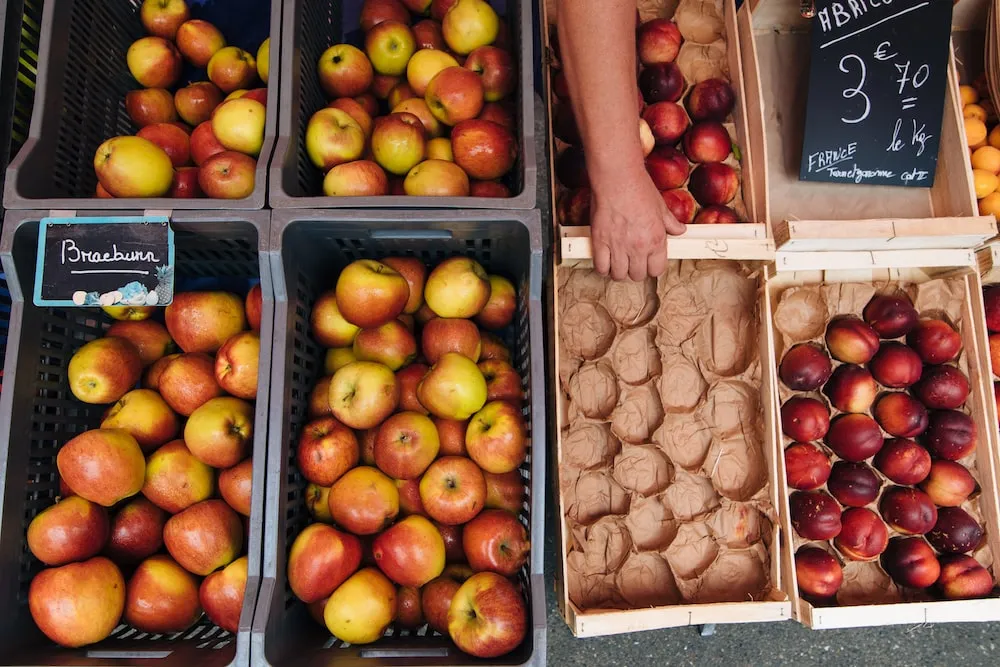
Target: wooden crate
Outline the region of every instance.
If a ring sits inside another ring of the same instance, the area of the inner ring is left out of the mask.
[[[773,226],[777,246],[781,249],[786,226],[794,224],[799,234],[819,237],[833,229],[842,232],[843,238],[834,238],[825,250],[852,250],[850,239],[864,234],[855,231],[855,221],[890,224],[899,235],[925,234],[936,226],[937,243],[929,247],[952,248],[968,247],[965,236],[978,234],[986,223],[979,217],[963,127],[963,116],[954,54],[949,61],[949,72],[936,177],[932,188],[908,188],[799,181],[799,175],[808,88],[810,36],[809,20],[801,18],[799,0],[748,0],[743,10],[749,7],[752,39],[740,40],[748,92],[763,91],[764,121],[763,125],[765,200],[766,221]],[[939,222],[911,230],[906,221],[939,218]],[[962,0],[957,18],[967,16],[962,2],[977,2],[981,0]],[[749,85],[755,76],[759,84]]]
[[[771,600],[734,603],[687,604],[626,610],[582,610],[570,600],[567,579],[570,538],[566,518],[567,504],[560,485],[559,462],[563,460],[562,435],[568,420],[566,401],[559,381],[561,360],[559,279],[560,271],[581,267],[581,262],[564,259],[560,266],[558,247],[554,249],[553,279],[551,283],[554,350],[552,354],[554,369],[552,382],[556,384],[555,395],[555,458],[557,471],[552,480],[557,504],[558,519],[556,523],[559,556],[555,578],[555,589],[560,612],[576,637],[593,637],[657,629],[714,623],[745,623],[783,621],[792,618],[792,603],[784,583],[789,580],[782,545],[786,540],[782,532],[787,529],[779,522],[773,523],[769,550],[770,580],[773,588]],[[764,382],[761,387],[760,404],[763,412],[764,452],[768,474],[769,499],[776,512],[780,513],[780,492],[777,462],[768,443],[768,434],[777,429],[773,411],[767,408],[777,399],[770,394],[774,384]],[[769,357],[765,317],[760,314],[758,337],[760,361],[763,367]],[[761,271],[758,285],[762,288],[764,263],[757,263]]]
[[[792,595],[794,618],[813,629],[883,625],[1000,620],[1000,599],[994,597],[980,600],[911,602],[832,607],[815,607],[800,596],[794,572],[794,533],[789,516],[788,497],[789,491],[785,478],[777,371],[778,354],[773,317],[779,293],[788,287],[822,283],[884,281],[919,283],[938,277],[960,277],[966,286],[962,309],[962,335],[971,389],[968,405],[980,436],[975,458],[981,486],[980,506],[989,547],[993,554],[1000,553],[1000,508],[998,501],[996,409],[989,370],[987,338],[982,300],[982,289],[975,252],[971,250],[929,250],[847,253],[779,253],[779,266],[767,268],[761,299],[769,340],[769,371],[764,380],[772,386],[766,392],[776,400],[771,404],[774,450],[782,498],[782,527],[788,537],[784,546],[782,572],[787,576],[784,587]],[[790,256],[794,266],[781,268],[781,258]],[[1000,574],[1000,560],[993,563],[994,581]],[[930,264],[924,263],[931,255],[937,260]]]
[[[689,225],[686,234],[668,239],[668,255],[674,259],[699,258],[717,258],[771,260],[775,254],[766,211],[766,188],[763,176],[763,106],[759,90],[749,90],[758,85],[756,78],[749,78],[742,54],[753,49],[752,43],[749,47],[743,41],[753,40],[748,9],[736,10],[735,0],[723,0],[725,19],[730,80],[737,97],[733,118],[737,136],[736,142],[741,152],[740,171],[742,194],[748,222],[737,224],[713,225]],[[590,226],[563,226],[559,225],[557,199],[563,188],[556,182],[555,161],[560,145],[552,132],[555,101],[552,85],[554,56],[550,44],[550,34],[556,23],[554,0],[541,2],[541,37],[543,45],[543,68],[544,90],[548,100],[550,174],[553,218],[559,245],[558,254],[564,260],[580,260],[585,266],[591,259]],[[654,0],[641,3],[643,21],[659,15],[672,14],[677,5],[677,0]]]

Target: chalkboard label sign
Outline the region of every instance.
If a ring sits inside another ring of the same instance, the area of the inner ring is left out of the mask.
[[[45,218],[40,221],[35,281],[34,302],[37,306],[88,307],[119,305],[167,305],[172,301],[174,280],[174,236],[167,217],[163,216],[137,217]]]
[[[929,187],[934,183],[948,71],[953,0],[816,0],[816,15],[811,21],[811,59],[806,124],[800,172],[800,180],[919,187]]]

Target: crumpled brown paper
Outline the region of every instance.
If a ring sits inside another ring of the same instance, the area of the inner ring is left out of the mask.
[[[775,310],[774,319],[775,326],[791,341],[809,340],[824,334],[828,319],[827,307],[822,295],[816,289],[793,287],[784,291]]]
[[[664,558],[655,552],[633,553],[619,571],[616,581],[619,593],[632,608],[639,608],[678,604],[680,595],[669,566]]]
[[[689,283],[681,282],[666,290],[660,298],[661,305],[657,319],[659,342],[664,345],[679,346],[692,337],[699,326],[708,313],[708,308],[694,286]]]
[[[646,324],[656,312],[659,304],[656,293],[656,283],[654,279],[647,279],[639,282],[625,281],[611,281],[607,286],[605,303],[612,318],[622,326],[629,328]]]
[[[744,312],[720,312],[714,314],[702,323],[694,339],[694,343],[699,361],[709,373],[725,377],[731,377],[739,374],[746,370],[750,362],[755,356],[757,338],[753,318]]]
[[[724,441],[715,439],[703,465],[703,473],[711,477],[715,489],[722,495],[731,500],[740,501],[750,500],[767,482],[767,467],[761,445],[753,431]]]
[[[571,491],[567,492],[567,514],[574,522],[589,523],[609,514],[624,514],[628,511],[629,495],[606,471],[586,471],[581,474]]]
[[[623,332],[614,346],[612,354],[613,365],[621,380],[629,384],[636,385],[644,383],[662,373],[662,365],[660,355],[655,344],[654,334],[649,328],[639,328]]]
[[[561,464],[576,468],[583,469],[609,464],[620,449],[620,445],[611,432],[610,425],[603,423],[584,422],[571,425],[562,437],[562,457]]]
[[[752,427],[759,421],[759,393],[747,383],[740,380],[725,380],[717,383],[709,389],[706,400],[699,409],[702,419],[712,426],[714,438],[726,440],[743,434],[745,429]]]
[[[567,577],[569,597],[575,604],[584,609],[613,608],[620,605],[614,574],[606,574],[602,572],[588,572],[586,568],[585,557],[582,552],[575,551],[567,554]]]
[[[582,546],[587,572],[602,572],[607,573],[616,571],[623,565],[631,550],[632,543],[630,534],[619,517],[612,516],[605,516],[585,529],[585,541]]]
[[[689,413],[700,404],[708,387],[707,383],[698,366],[681,353],[667,351],[664,355],[663,370],[660,382],[660,390],[664,411],[672,413]]]
[[[653,382],[642,386],[629,388],[624,391],[612,416],[612,432],[623,442],[638,444],[649,442],[653,432],[661,425],[663,418],[663,407],[658,393]]]
[[[724,16],[721,2],[713,0],[681,0],[674,15],[674,19],[684,40],[701,44],[709,44],[723,37],[725,33]]]
[[[612,413],[618,401],[618,385],[612,365],[604,360],[596,362],[586,362],[569,380],[569,394],[573,406],[578,409],[586,416],[593,419],[604,419]]]
[[[707,525],[703,523],[685,523],[680,526],[675,537],[665,553],[678,579],[695,579],[705,572],[716,559],[719,551],[718,543],[713,538]]]
[[[671,481],[673,470],[669,461],[662,451],[653,445],[626,445],[615,459],[614,464],[614,478],[627,490],[646,496],[654,495],[664,490]]]
[[[900,601],[900,591],[877,562],[846,561],[843,567],[843,582],[836,596],[838,604],[845,605],[882,604]]]
[[[751,505],[746,503],[723,500],[722,506],[711,517],[708,524],[716,539],[729,548],[738,549],[744,549],[761,540],[766,533],[770,534],[771,526],[770,521],[757,509]]]
[[[607,310],[599,304],[582,301],[569,306],[564,310],[559,329],[562,345],[568,353],[586,360],[592,360],[605,354],[610,348],[616,333],[616,326]]]
[[[682,520],[690,520],[707,513],[719,506],[720,500],[710,480],[706,478],[694,475],[681,470],[675,470],[674,483],[670,485],[666,492],[666,497],[674,516]]]
[[[767,553],[759,543],[748,549],[740,550],[724,550],[703,574],[694,601],[699,603],[740,602],[763,599],[765,591],[768,586],[769,575],[767,567]]]
[[[684,42],[680,49],[676,62],[687,82],[693,85],[711,78],[721,78],[729,81],[729,73],[725,41],[720,39],[710,44],[699,44],[695,42]]]
[[[625,525],[629,530],[632,541],[637,549],[643,551],[654,551],[664,549],[671,543],[678,531],[678,525],[665,501],[664,496],[636,497],[632,503],[625,521]]]
[[[587,269],[575,269],[566,272],[566,277],[560,289],[560,303],[564,309],[570,305],[581,301],[598,302],[604,297],[606,287],[610,280],[595,271]]]
[[[712,431],[708,424],[697,414],[669,414],[665,415],[664,423],[654,436],[654,439],[666,453],[675,466],[691,471],[699,468],[704,461],[712,441]]]

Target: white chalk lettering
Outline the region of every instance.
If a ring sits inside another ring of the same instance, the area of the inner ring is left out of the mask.
[[[892,170],[878,169],[871,170],[867,169],[861,169],[855,164],[849,169],[839,169],[833,168],[829,170],[830,176],[834,178],[853,181],[858,185],[868,179],[882,178],[889,179],[896,177],[896,173]]]
[[[61,263],[104,263],[127,262],[145,262],[160,263],[160,260],[153,251],[137,251],[123,252],[118,249],[117,244],[112,244],[112,251],[89,251],[80,249],[73,239],[62,240],[61,249]]]
[[[813,153],[808,156],[808,169],[810,172],[827,170],[834,165],[838,164],[855,156],[857,147],[857,142],[852,142],[844,146],[831,150],[826,150]]]
[[[916,181],[925,181],[929,176],[929,172],[924,170],[916,169],[916,168],[911,171],[905,172],[901,175],[901,179],[904,183],[908,183]]]
[[[898,119],[895,125],[893,136],[891,141],[886,151],[889,152],[898,152],[904,148],[904,142],[898,137],[902,126],[902,119]]]
[[[918,147],[916,154],[918,157],[922,155],[926,148],[926,143],[933,135],[927,134],[925,130],[927,124],[922,124],[918,130],[916,120],[913,120],[913,133],[911,143],[911,145]]]
[[[831,8],[834,20],[838,28],[842,27],[847,24],[851,17],[849,13],[844,8],[842,4],[838,2],[831,3]]]

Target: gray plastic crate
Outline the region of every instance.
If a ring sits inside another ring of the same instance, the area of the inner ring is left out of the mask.
[[[309,313],[318,294],[334,285],[338,272],[352,260],[396,255],[415,256],[431,264],[453,255],[473,256],[489,271],[501,272],[514,280],[519,293],[519,310],[506,338],[526,392],[525,412],[531,439],[530,456],[521,469],[528,497],[520,519],[528,527],[533,546],[530,561],[518,577],[529,597],[530,628],[523,645],[494,664],[513,665],[545,665],[546,656],[546,625],[543,568],[545,449],[545,402],[541,299],[542,261],[538,212],[514,211],[408,212],[404,221],[391,211],[330,211],[286,210],[272,214],[271,259],[276,298],[275,329],[265,533],[264,571],[253,631],[252,655],[256,664],[289,667],[440,665],[487,664],[461,653],[449,639],[423,628],[415,632],[388,630],[384,638],[369,646],[352,646],[336,640],[309,616],[305,605],[294,598],[286,581],[286,559],[292,540],[311,521],[302,496],[307,483],[298,471],[292,446],[307,418],[307,402],[314,383],[322,375],[324,351],[308,334]]]
[[[42,15],[37,61],[37,97],[25,146],[7,168],[3,207],[10,209],[66,210],[81,209],[264,209],[266,202],[268,164],[274,148],[277,126],[280,61],[281,0],[188,0],[192,17],[210,21],[221,29],[230,44],[255,52],[265,37],[271,37],[269,90],[264,144],[257,163],[255,189],[251,196],[241,200],[156,198],[148,199],[101,199],[94,197],[97,181],[93,166],[95,151],[104,140],[119,135],[131,135],[137,131],[125,110],[125,93],[142,87],[132,78],[126,63],[126,53],[131,43],[145,34],[137,13],[142,0],[47,0]],[[181,81],[208,80],[204,73],[186,65]]]
[[[5,168],[10,160],[19,150],[27,138],[34,97],[43,0],[9,0],[0,15],[0,120],[0,164]]]
[[[387,196],[373,197],[328,197],[323,195],[322,186],[323,174],[310,161],[305,149],[304,136],[309,117],[326,105],[326,98],[319,85],[316,69],[320,54],[331,45],[344,42],[363,47],[363,34],[359,27],[361,0],[285,0],[281,66],[286,75],[281,80],[281,105],[283,110],[279,119],[278,138],[271,170],[269,205],[273,208],[350,208],[373,207],[391,208],[492,209],[533,209],[536,203],[537,163],[534,133],[535,125],[533,42],[534,36],[532,2],[525,0],[490,0],[491,4],[508,22],[517,61],[519,81],[515,99],[519,153],[514,169],[504,180],[513,195],[508,198]]]
[[[212,624],[205,616],[188,632],[165,635],[146,634],[122,624],[104,642],[80,649],[63,649],[50,641],[36,628],[28,609],[27,592],[31,578],[43,567],[27,550],[25,534],[32,517],[50,505],[59,492],[56,455],[60,446],[75,435],[99,425],[104,406],[83,404],[71,396],[66,375],[69,358],[80,345],[101,335],[110,322],[100,309],[34,307],[32,300],[38,225],[44,211],[8,212],[0,247],[0,258],[8,278],[13,303],[6,365],[8,373],[0,401],[0,612],[0,665],[76,666],[117,665],[156,665],[160,667],[219,667],[250,664],[250,631],[260,580],[262,553],[270,357],[264,350],[270,350],[273,333],[274,295],[266,250],[269,242],[269,214],[265,212],[176,212],[172,218],[176,244],[176,280],[179,289],[225,288],[235,291],[259,278],[263,297],[259,386],[255,415],[253,496],[248,538],[248,583],[237,637]],[[104,212],[99,215],[142,215],[138,212]]]

